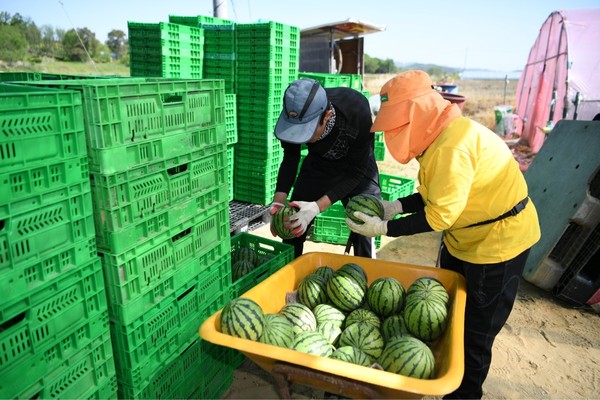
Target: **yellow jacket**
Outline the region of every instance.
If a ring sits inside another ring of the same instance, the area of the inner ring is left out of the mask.
[[[427,223],[436,231],[444,231],[444,242],[451,254],[464,261],[480,264],[498,263],[509,260],[535,244],[540,239],[540,229],[536,209],[530,198],[526,207],[518,214],[490,224],[467,228],[471,224],[495,218],[506,212],[527,196],[528,191],[525,179],[508,147],[494,132],[466,117],[461,117],[452,121],[418,159],[420,165],[418,190],[424,200]]]

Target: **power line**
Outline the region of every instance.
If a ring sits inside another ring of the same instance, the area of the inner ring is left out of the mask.
[[[58,0],[58,1],[62,8],[69,22],[73,28],[73,29],[85,52],[92,64],[94,68],[95,69],[96,69],[96,65],[94,61],[88,51],[86,47],[77,30],[71,20],[65,8],[62,0]]]

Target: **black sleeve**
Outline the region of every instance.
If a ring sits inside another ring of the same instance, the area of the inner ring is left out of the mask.
[[[289,193],[295,181],[301,154],[301,145],[284,142],[280,142],[283,148],[283,158],[278,173],[276,187],[276,192],[280,192]]]
[[[424,212],[418,212],[395,220],[388,221],[387,225],[388,229],[387,236],[394,237],[412,235],[414,234],[433,231],[433,230],[426,220],[426,216]]]
[[[418,192],[403,198],[399,198],[402,205],[403,211],[405,213],[417,213],[423,211],[425,206],[421,195]]]

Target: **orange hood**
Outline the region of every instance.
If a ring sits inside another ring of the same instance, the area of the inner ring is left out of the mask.
[[[425,151],[451,121],[461,116],[461,112],[458,106],[444,99],[440,93],[433,89],[431,78],[424,71],[412,70],[400,74],[388,81],[380,90],[381,106],[371,129],[372,133],[383,131],[386,144],[391,155],[399,162],[405,164]]]

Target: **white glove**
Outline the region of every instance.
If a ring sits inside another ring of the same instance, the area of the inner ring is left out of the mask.
[[[297,201],[295,202],[290,202],[289,205],[294,206],[299,208],[299,210],[288,218],[291,223],[290,225],[293,229],[291,233],[298,237],[305,233],[308,226],[311,222],[320,212],[320,208],[316,202],[311,202]]]
[[[269,217],[269,222],[271,234],[275,237],[277,236],[272,226],[272,222],[273,216],[280,208],[284,207],[284,204],[277,202],[272,202],[268,211]]]
[[[401,203],[400,200],[390,201],[380,200],[382,204],[384,209],[384,213],[383,220],[389,220],[393,219],[396,215],[404,213],[403,212],[403,208]]]
[[[387,227],[387,221],[383,220],[376,216],[370,216],[364,213],[357,211],[355,211],[353,215],[364,222],[363,224],[356,223],[347,217],[345,221],[350,230],[363,236],[368,237],[374,237],[383,235],[387,235],[388,228]]]

